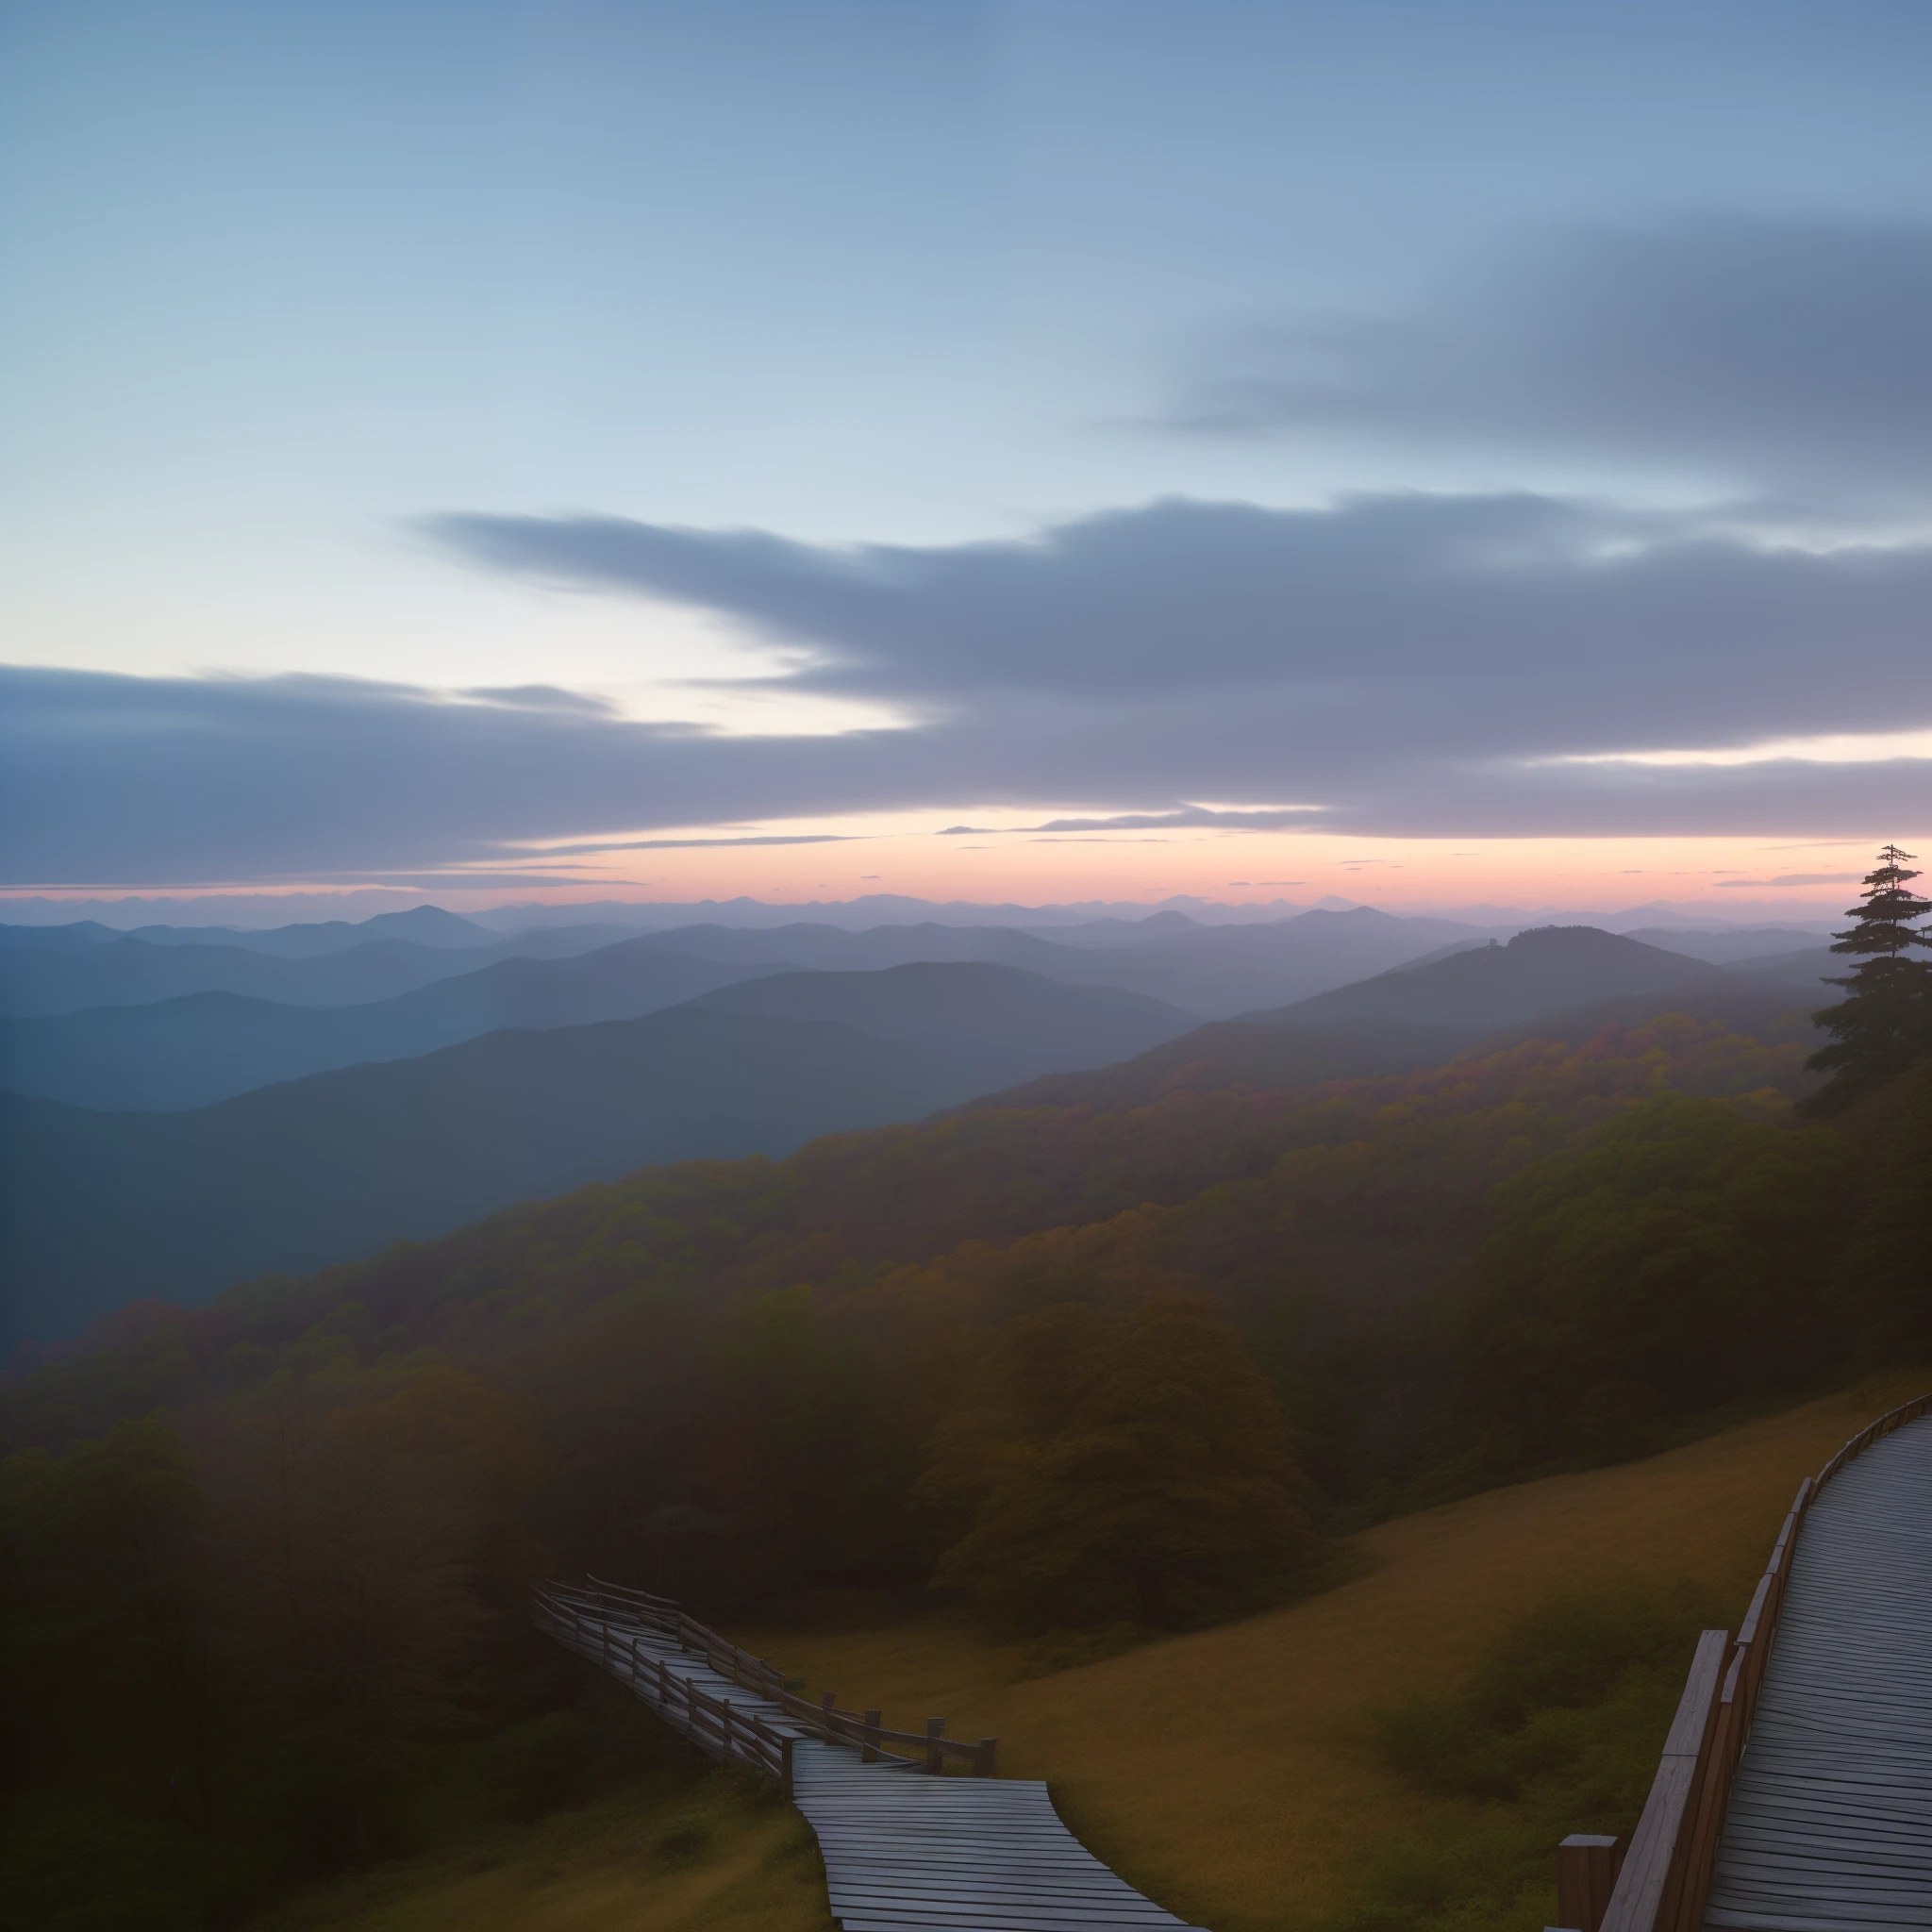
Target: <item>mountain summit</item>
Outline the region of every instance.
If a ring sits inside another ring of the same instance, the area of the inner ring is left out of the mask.
[[[1371,1019],[1489,1027],[1512,1025],[1595,1000],[1702,986],[1723,979],[1721,969],[1709,963],[1590,926],[1551,926],[1524,930],[1504,943],[1492,942],[1401,968],[1249,1018],[1293,1024],[1316,1024],[1345,1020]]]

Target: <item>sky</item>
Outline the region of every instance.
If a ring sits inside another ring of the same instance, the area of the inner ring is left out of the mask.
[[[1917,1],[1030,0],[4,0],[0,59],[0,894],[390,891],[462,907],[515,898],[1224,899],[1832,908],[1883,841],[1932,841],[1932,12]]]

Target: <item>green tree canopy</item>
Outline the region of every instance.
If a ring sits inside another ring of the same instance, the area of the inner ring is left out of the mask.
[[[1794,1129],[1752,1105],[1662,1093],[1614,1117],[1584,1146],[1536,1161],[1495,1190],[1496,1228],[1481,1252],[1461,1318],[1465,1374],[1514,1457],[1628,1453],[1642,1447],[1654,1423],[1711,1408],[1745,1391],[1801,1386],[1819,1362],[1834,1358],[1837,1341],[1824,1288],[1854,1192],[1856,1154],[1849,1143],[1827,1128]]]
[[[1084,1305],[1065,1305],[1016,1322],[1004,1332],[959,1409],[936,1432],[925,1489],[931,1499],[974,1502],[971,1529],[941,1558],[935,1582],[968,1593],[1014,1628],[1080,1627],[1119,1622],[1183,1628],[1266,1601],[1311,1545],[1290,1432],[1271,1389],[1210,1300],[1196,1294],[1166,1294],[1116,1320]]]
[[[1859,1335],[1858,1360],[1874,1368],[1901,1359],[1932,1359],[1932,1064],[1921,1064],[1897,1082],[1878,1103],[1874,1167],[1863,1192],[1862,1208],[1853,1237],[1838,1262],[1835,1287]]]
[[[1835,1038],[1810,1059],[1809,1066],[1833,1075],[1813,1107],[1832,1111],[1895,1076],[1932,1051],[1932,965],[1911,957],[1911,948],[1932,946],[1932,938],[1915,924],[1932,913],[1932,904],[1910,891],[1910,882],[1922,874],[1907,866],[1912,855],[1890,844],[1880,851],[1875,870],[1865,876],[1862,903],[1847,912],[1855,924],[1837,936],[1832,950],[1857,960],[1851,973],[1831,982],[1848,989],[1844,1001],[1813,1016]]]

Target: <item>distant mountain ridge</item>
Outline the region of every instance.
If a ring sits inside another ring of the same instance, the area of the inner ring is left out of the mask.
[[[720,960],[801,964],[829,970],[864,971],[926,960],[975,960],[1014,966],[1073,983],[1117,986],[1207,1017],[1229,1017],[1264,1003],[1272,1005],[1334,988],[1431,952],[1446,939],[1484,939],[1487,934],[1445,921],[1399,919],[1363,908],[1342,912],[1316,910],[1278,922],[1220,926],[1168,925],[1145,943],[1073,944],[1006,927],[927,924],[879,926],[863,932],[807,924],[772,927],[690,926],[652,935],[651,942]]]
[[[657,1162],[784,1154],[821,1135],[918,1118],[958,1095],[957,1072],[915,1049],[835,1024],[682,1008],[642,1019],[540,1032],[502,1031],[419,1058],[326,1073],[181,1114],[100,1113],[42,1100],[0,1094],[0,1276],[9,1301],[0,1312],[0,1341],[72,1334],[105,1310],[147,1294],[197,1303],[231,1282],[358,1259],[398,1239],[426,1239],[529,1197],[558,1193]]]
[[[317,957],[382,939],[404,940],[419,945],[448,949],[479,948],[499,944],[507,936],[430,904],[405,910],[375,915],[362,922],[332,921],[261,929],[240,927],[209,928],[202,940],[196,928],[157,924],[134,927],[125,935],[154,944],[228,943],[286,958]]]
[[[428,1055],[316,1074],[175,1113],[100,1112],[37,1098],[0,1094],[0,1274],[19,1300],[12,1333],[60,1334],[136,1292],[198,1300],[237,1279],[354,1259],[396,1238],[425,1238],[525,1198],[616,1177],[641,1164],[787,1152],[818,1135],[918,1118],[1011,1079],[1126,1057],[1189,1027],[1190,1017],[1118,990],[1063,985],[1007,967],[924,962],[871,974],[806,973],[750,979],[641,1019],[488,1034]]]
[[[1138,993],[1108,987],[1067,985],[1010,968],[980,962],[915,962],[874,973],[786,974],[741,981],[692,1002],[703,1009],[836,1022],[921,1049],[959,1071],[962,1096],[1034,1076],[1048,1067],[1077,1071],[1133,1057],[1191,1029],[1194,1016]]]
[[[1274,1010],[1242,1017],[1279,1024],[1314,1024],[1328,1021],[1376,1019],[1491,1028],[1511,1025],[1594,1000],[1709,985],[1722,974],[1716,965],[1587,925],[1529,928],[1503,943],[1494,942],[1388,972]]]
[[[1637,1026],[1672,1012],[1759,1039],[1821,1042],[1824,1037],[1809,1014],[1843,996],[1840,989],[1818,983],[1816,974],[1843,964],[1822,947],[1722,968],[1686,981],[1659,972],[1666,983],[1649,990],[1593,996],[1496,1024],[1334,1013],[1327,1001],[1309,1001],[1282,1012],[1207,1024],[1131,1060],[1089,1073],[1054,1074],[976,1101],[974,1106],[1141,1107],[1176,1089],[1258,1087],[1398,1074],[1446,1063],[1464,1052],[1480,1053],[1540,1038],[1581,1045],[1607,1025]],[[1601,957],[1582,948],[1589,973],[1561,987],[1532,979],[1521,1004],[1543,1008],[1545,999],[1600,984]],[[1418,980],[1455,953],[1382,977]],[[1503,987],[1489,1011],[1508,1010],[1510,988]]]
[[[629,941],[563,959],[503,958],[376,1002],[310,1007],[209,991],[139,1006],[96,1008],[74,1013],[0,1020],[0,1090],[106,1110],[197,1108],[259,1088],[344,1067],[414,1058],[504,1028],[544,1029],[637,1018],[774,968],[725,965]]]
[[[242,945],[150,941],[130,938],[63,947],[30,944],[0,945],[0,1016],[24,1017],[76,1012],[94,1008],[149,1004],[199,992],[221,991],[296,1005],[344,1006],[383,1000],[504,958],[569,956],[605,942],[601,931],[581,929],[523,934],[481,947],[427,945],[402,939],[377,939],[308,956],[284,957]]]

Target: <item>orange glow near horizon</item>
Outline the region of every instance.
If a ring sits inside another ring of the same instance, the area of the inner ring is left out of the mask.
[[[1883,838],[1804,841],[1766,837],[1464,840],[1379,839],[1306,831],[1258,832],[1208,828],[1054,835],[1020,829],[942,837],[940,814],[921,814],[916,825],[904,816],[612,836],[613,847],[632,838],[713,840],[824,836],[828,843],[703,845],[571,854],[545,867],[543,852],[525,850],[510,862],[549,879],[581,868],[582,884],[523,888],[506,879],[503,861],[490,868],[491,883],[470,888],[452,875],[425,886],[379,877],[203,886],[14,888],[6,897],[142,898],[394,890],[399,904],[430,900],[462,911],[519,901],[561,905],[600,900],[684,903],[741,896],[775,902],[842,901],[878,892],[944,902],[1039,905],[1096,900],[1154,904],[1177,894],[1231,904],[1309,903],[1333,895],[1399,910],[1482,905],[1608,910],[1657,901],[1699,903],[1715,914],[1759,920],[1787,906],[1795,917],[1840,909]],[[1045,815],[965,814],[974,824],[1033,826]]]

